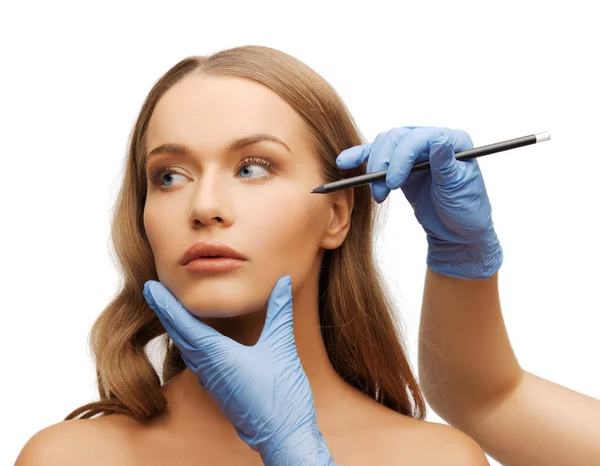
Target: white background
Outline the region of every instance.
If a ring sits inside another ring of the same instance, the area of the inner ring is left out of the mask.
[[[493,217],[506,257],[500,272],[501,299],[511,342],[524,369],[594,397],[600,397],[598,370],[599,278],[598,215],[600,74],[598,64],[600,34],[590,2],[368,2],[360,4],[325,2],[225,2],[105,3],[38,2],[2,5],[0,34],[2,53],[0,120],[3,172],[1,193],[1,271],[3,334],[0,340],[2,411],[0,464],[12,464],[26,441],[38,430],[62,420],[71,410],[96,398],[95,373],[87,346],[88,331],[116,289],[118,278],[109,254],[109,216],[120,182],[129,133],[142,102],[154,82],[170,67],[185,56],[207,54],[233,46],[257,44],[278,48],[304,61],[337,88],[369,142],[381,131],[404,125],[443,126],[467,130],[477,146],[544,131],[550,132],[552,141],[478,159],[493,207]],[[400,301],[413,363],[416,370],[417,331],[425,268],[426,237],[400,190],[390,193],[388,219],[376,247],[390,283]],[[430,410],[429,421],[443,422]]]

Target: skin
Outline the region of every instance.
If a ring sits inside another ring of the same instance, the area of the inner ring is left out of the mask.
[[[445,420],[476,439],[488,454],[505,466],[565,466],[569,465],[588,466],[600,464],[600,401],[568,389],[525,371],[520,367],[511,347],[503,319],[500,304],[497,273],[489,279],[467,280],[442,275],[427,269],[420,328],[419,363],[421,386],[429,404]]]
[[[149,171],[163,163],[177,168],[179,175],[162,176],[162,185],[149,185],[143,221],[154,253],[159,279],[189,311],[239,343],[255,344],[264,324],[267,300],[278,278],[287,274],[292,276],[295,342],[312,389],[319,426],[335,461],[341,465],[423,465],[427,464],[488,465],[484,453],[470,437],[449,426],[412,419],[385,408],[341,380],[332,367],[324,347],[318,320],[318,269],[325,250],[340,247],[349,229],[354,191],[345,190],[327,195],[314,195],[309,192],[324,181],[319,174],[319,161],[311,149],[305,123],[284,100],[267,88],[247,79],[189,76],[168,91],[159,102],[150,122],[147,145],[149,150],[167,142],[185,144],[192,150],[188,157],[165,154],[148,160]],[[119,415],[61,423],[38,432],[25,447],[17,465],[38,464],[168,464],[262,464],[259,456],[243,443],[188,368],[162,388],[170,406],[167,415],[148,426],[141,426],[134,419]],[[176,262],[193,242],[209,239],[225,242],[247,257],[247,262],[235,271],[212,275],[188,272]],[[234,153],[224,150],[231,139],[256,133],[267,133],[282,139],[292,152],[273,142],[259,143]],[[279,169],[271,174],[259,166],[240,164],[241,160],[250,155],[268,159]],[[88,453],[91,443],[100,453]]]

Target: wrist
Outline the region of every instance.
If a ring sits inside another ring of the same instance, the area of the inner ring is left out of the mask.
[[[503,251],[495,231],[491,230],[481,241],[470,243],[454,243],[442,240],[427,234],[428,249],[426,265],[432,270],[438,273],[456,278],[477,279],[489,278],[497,272],[503,263]]]
[[[268,466],[335,466],[333,459],[327,446],[324,438],[317,426],[293,432],[284,437],[268,448],[268,451],[260,452],[264,464]]]

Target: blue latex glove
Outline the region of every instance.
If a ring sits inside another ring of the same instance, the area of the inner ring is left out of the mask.
[[[258,341],[253,347],[242,345],[218,332],[195,317],[159,282],[152,280],[145,282],[143,294],[150,307],[154,310],[172,340],[180,350],[184,361],[218,405],[222,413],[232,424],[243,441],[260,454],[265,465],[335,465],[317,424],[312,392],[298,355],[294,341],[291,286],[291,276],[280,277],[269,298],[265,325]]]
[[[388,169],[385,181],[371,183],[371,193],[379,204],[386,199],[390,191],[400,187],[413,208],[415,215],[427,234],[428,249],[427,266],[434,271],[448,276],[471,279],[488,278],[497,272],[503,261],[503,252],[494,228],[491,215],[492,211],[481,172],[476,159],[457,161],[454,153],[474,148],[471,139],[465,131],[446,128],[426,127],[401,127],[379,134],[372,143],[356,146],[343,151],[338,155],[337,162],[340,169],[348,169],[358,166],[368,160],[366,173]],[[430,159],[430,169],[409,173],[414,164]]]

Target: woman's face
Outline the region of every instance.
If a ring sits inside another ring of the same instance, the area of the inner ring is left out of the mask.
[[[268,88],[250,80],[226,77],[188,76],[164,94],[158,103],[149,123],[146,146],[147,154],[165,143],[187,146],[187,152],[172,150],[159,152],[147,159],[146,175],[148,180],[147,198],[144,210],[144,226],[153,251],[159,279],[189,311],[200,317],[226,317],[246,314],[263,309],[277,280],[284,275],[291,275],[294,295],[318,268],[323,250],[339,247],[346,233],[340,233],[331,195],[311,194],[312,189],[323,183],[316,154],[312,151],[304,122],[286,102]],[[197,241],[217,241],[227,244],[247,258],[240,267],[230,271],[215,273],[189,271],[178,262],[185,250]],[[228,150],[231,141],[257,134],[270,135],[282,141],[285,145],[270,141],[258,142],[236,150]],[[169,167],[169,171],[160,171],[161,167]]]

